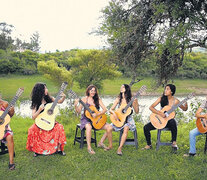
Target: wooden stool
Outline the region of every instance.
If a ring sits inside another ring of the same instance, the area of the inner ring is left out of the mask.
[[[157,133],[157,137],[156,150],[159,150],[159,147],[162,146],[169,146],[173,143],[171,142],[161,142],[160,138],[161,140],[161,132],[164,131],[170,131],[170,129],[168,128],[164,128],[162,129],[158,129]]]
[[[76,142],[80,143],[80,148],[83,148],[84,144],[87,144],[87,141],[84,139],[86,139],[85,132],[86,129],[85,128],[81,130],[81,136],[78,137],[77,135],[78,133],[78,129],[80,129],[80,124],[77,124],[76,129],[76,131],[74,141],[74,146]],[[91,143],[95,143],[96,148],[97,147],[96,134],[96,130],[94,129],[93,128],[94,132],[94,138],[91,137]]]
[[[127,138],[124,144],[125,145],[135,145],[136,149],[138,149],[138,140],[137,135],[137,131],[135,128],[135,131],[133,131],[134,138],[133,139],[129,139]],[[120,146],[121,138],[123,134],[124,129],[121,129],[120,132],[119,140],[119,144]]]

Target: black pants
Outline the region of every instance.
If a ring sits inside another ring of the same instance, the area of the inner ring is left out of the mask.
[[[170,119],[172,120],[169,120],[166,126],[167,129],[168,127],[171,131],[172,136],[172,140],[170,141],[174,142],[172,141],[176,141],[177,135],[177,125],[175,120],[174,119]],[[151,130],[155,130],[156,129],[151,123],[151,122],[147,124],[146,124],[143,129],[144,129],[144,132],[147,143],[147,145],[151,145],[151,136],[150,132]]]

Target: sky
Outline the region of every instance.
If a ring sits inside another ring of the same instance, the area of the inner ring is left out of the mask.
[[[0,22],[5,22],[14,26],[16,32],[15,36],[20,38],[21,40],[25,40],[29,42],[31,35],[37,31],[40,35],[40,42],[41,52],[53,52],[57,50],[61,51],[68,50],[76,48],[83,49],[99,49],[107,46],[106,41],[106,37],[97,36],[94,34],[90,35],[88,34],[98,27],[101,21],[99,17],[101,16],[101,9],[108,5],[109,0],[0,0]]]

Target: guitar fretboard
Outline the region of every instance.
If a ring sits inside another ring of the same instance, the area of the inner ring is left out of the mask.
[[[177,108],[181,105],[185,103],[185,101],[186,103],[189,98],[188,97],[186,98],[176,105],[172,106],[172,107],[168,112],[167,110],[167,114],[170,114],[171,113]]]

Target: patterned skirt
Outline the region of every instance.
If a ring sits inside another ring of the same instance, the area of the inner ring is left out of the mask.
[[[135,131],[136,127],[135,122],[132,116],[133,115],[131,115],[127,117],[127,123],[123,124],[125,125],[121,127],[116,127],[112,122],[111,124],[114,130],[115,131],[119,131],[125,127],[128,126],[131,131]]]
[[[60,146],[62,151],[64,150],[64,146],[66,143],[66,138],[63,125],[62,125],[57,122],[56,122],[54,127],[52,130],[48,131],[43,130],[36,126],[36,124],[34,124],[30,127],[28,131],[28,135],[26,147],[29,151],[32,151],[39,154],[47,155],[55,153],[58,149],[58,146]]]

